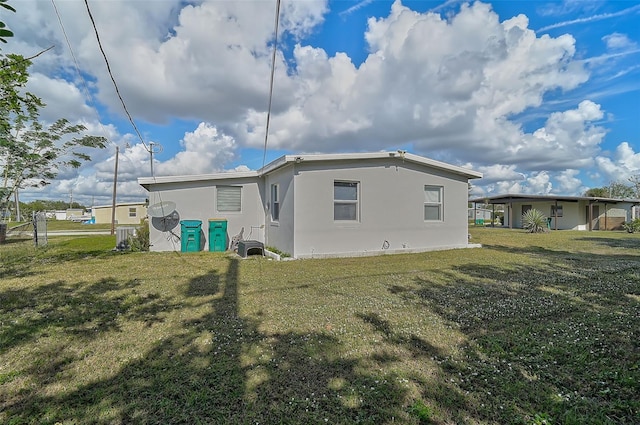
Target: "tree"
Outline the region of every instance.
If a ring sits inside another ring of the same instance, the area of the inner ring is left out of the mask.
[[[85,148],[106,148],[106,138],[80,134],[87,129],[82,125],[73,125],[66,119],[62,118],[47,127],[39,121],[39,111],[45,105],[37,96],[24,90],[28,77],[28,68],[31,64],[30,60],[18,55],[0,56],[0,177],[2,181],[0,187],[0,210],[5,210],[10,199],[17,189],[24,187],[42,187],[50,183],[62,168],[77,168],[90,159]]]
[[[4,22],[0,21],[0,42],[5,43],[7,42],[5,38],[6,37],[11,37],[14,35],[12,31],[6,29],[6,25]],[[9,0],[0,0],[0,7],[10,11],[15,12],[15,9],[6,2]]]
[[[616,181],[618,182],[611,182],[609,187],[610,197],[615,198],[622,199],[626,199],[633,198],[635,194],[634,192],[634,188],[622,182]]]
[[[609,197],[609,189],[605,187],[601,188],[592,188],[588,190],[584,193],[584,196],[591,197],[601,197],[605,198]]]
[[[634,191],[634,197],[636,198],[640,198],[640,175],[634,175],[628,179],[631,184]]]
[[[635,197],[635,188],[621,182],[611,182],[609,186],[600,188],[594,188],[590,189],[585,192],[584,196],[596,197],[611,198],[626,199]]]

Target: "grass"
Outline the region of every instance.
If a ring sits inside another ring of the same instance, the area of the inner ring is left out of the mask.
[[[34,249],[29,242],[0,245],[0,423],[17,424],[219,423],[442,424],[640,424],[640,238],[629,233],[558,231],[532,235],[520,230],[471,228],[472,240],[485,248],[365,258],[275,262],[260,258],[241,259],[222,253],[113,253],[114,237],[56,238],[45,249]]]
[[[91,224],[84,224],[80,222],[75,222],[68,220],[47,220],[47,231],[75,231],[73,230],[81,231],[104,230],[110,230],[111,226],[111,223]],[[26,222],[8,222],[8,228],[10,229]]]

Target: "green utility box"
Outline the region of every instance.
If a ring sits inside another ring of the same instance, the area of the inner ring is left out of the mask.
[[[484,225],[484,219],[476,219],[475,222],[476,225]]]
[[[202,222],[199,220],[183,220],[180,222],[181,226],[181,252],[195,252],[200,251],[201,243],[201,232]]]
[[[221,252],[226,251],[227,245],[227,219],[214,219],[209,219],[209,251],[217,252]]]

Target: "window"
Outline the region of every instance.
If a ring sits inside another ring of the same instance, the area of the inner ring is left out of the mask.
[[[272,221],[279,221],[279,185],[275,184],[271,184],[271,217]]]
[[[443,221],[443,187],[439,186],[431,186],[425,185],[424,188],[425,195],[424,208],[424,221]]]
[[[237,186],[217,186],[217,211],[222,212],[241,212],[241,187]]]
[[[550,216],[553,217],[562,217],[563,215],[563,209],[562,205],[558,205],[556,209],[556,205],[552,205],[551,208],[551,212]]]
[[[358,182],[354,182],[334,181],[334,220],[339,221],[358,221]]]
[[[137,208],[133,207],[134,208],[129,208],[129,217],[136,217],[137,215]]]

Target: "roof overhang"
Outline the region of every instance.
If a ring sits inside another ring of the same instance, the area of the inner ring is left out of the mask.
[[[578,202],[583,201],[594,204],[600,203],[603,204],[610,204],[625,203],[640,204],[640,199],[624,199],[596,197],[569,196],[516,194],[506,194],[504,195],[499,195],[472,199],[468,202],[490,204],[508,204],[514,202],[547,202],[551,201],[564,202]]]
[[[138,184],[139,184],[148,190],[151,185],[160,184],[165,184],[187,182],[228,180],[252,178],[258,177],[257,171],[247,171],[245,172],[227,172],[210,174],[192,175],[167,176],[157,177],[142,177],[138,178]]]
[[[482,173],[469,169],[434,160],[402,151],[381,151],[383,152],[363,153],[322,154],[285,155],[275,160],[256,172],[261,176],[272,172],[288,164],[308,162],[329,162],[369,160],[378,159],[387,159],[391,158],[400,162],[404,161],[441,170],[450,172],[471,179],[482,178]]]
[[[261,177],[288,165],[297,163],[322,162],[356,161],[378,159],[390,159],[400,162],[408,162],[444,171],[471,179],[482,178],[482,173],[469,169],[434,160],[402,151],[363,153],[329,154],[315,154],[285,155],[275,160],[256,171],[232,172],[226,172],[211,174],[150,177],[139,177],[137,182],[147,190],[153,185],[187,182],[232,180]]]

